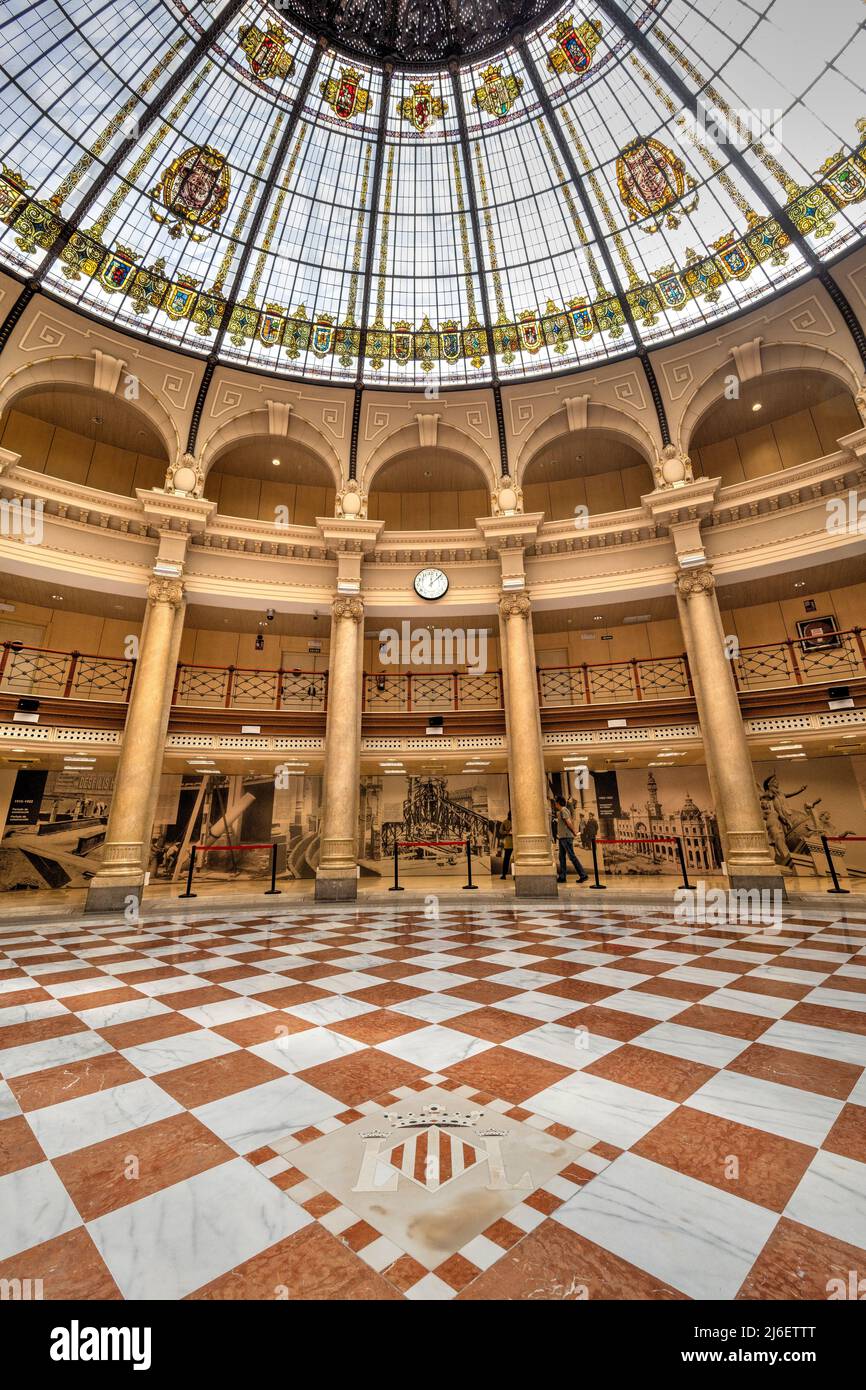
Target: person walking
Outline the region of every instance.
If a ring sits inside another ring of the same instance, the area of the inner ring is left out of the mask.
[[[575,828],[565,798],[560,795],[555,798],[557,817],[557,837],[559,853],[559,863],[558,882],[567,882],[566,855],[570,859],[576,871],[579,883],[587,882],[588,876],[574,851]]]
[[[513,832],[511,819],[509,814],[504,820],[501,827],[502,869],[500,878],[504,880],[507,876],[513,850]]]

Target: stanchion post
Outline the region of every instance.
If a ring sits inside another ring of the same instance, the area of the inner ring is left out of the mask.
[[[606,885],[601,884],[599,877],[598,856],[595,836],[590,841],[593,863],[594,883],[590,885],[590,889],[601,890],[606,890]]]
[[[388,891],[405,891],[399,884],[398,871],[398,862],[399,842],[395,836],[394,845],[394,884]]]
[[[841,887],[835,865],[832,858],[828,843],[828,837],[823,834],[820,837],[829,868],[833,884],[833,887],[826,892],[833,894],[849,894],[850,890]]]
[[[473,883],[472,876],[471,839],[467,837],[466,844],[467,868],[467,882],[463,887],[464,891],[470,890],[471,891],[477,890],[478,886]]]
[[[683,883],[679,886],[691,892],[692,886],[689,882],[682,840],[681,836],[676,836],[677,853],[683,878]]]
[[[272,841],[271,848],[271,885],[269,890],[266,890],[266,895],[279,895],[281,891],[276,888],[277,843]]]
[[[192,845],[188,869],[186,891],[178,895],[181,898],[193,898],[198,895],[191,891],[193,878],[197,845]]]

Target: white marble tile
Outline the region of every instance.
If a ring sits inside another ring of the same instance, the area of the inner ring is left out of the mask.
[[[571,1076],[532,1096],[533,1110],[622,1148],[630,1147],[677,1108],[676,1103],[578,1070]]]
[[[10,1006],[4,1008],[0,1007],[0,1028],[3,1028],[53,1017],[68,1016],[69,1012],[65,1005],[56,999],[48,999]]]
[[[236,1094],[213,1101],[195,1109],[192,1113],[239,1154],[246,1154],[283,1137],[293,1130],[316,1124],[321,1119],[336,1115],[346,1108],[345,1103],[307,1084],[290,1073]]]
[[[500,1001],[495,1005],[497,1009],[545,1022],[554,1022],[565,1015],[573,1012],[582,1005],[558,995],[530,991]]]
[[[82,1224],[81,1219],[62,1182],[50,1162],[37,1163],[0,1177],[0,1260],[4,1260],[60,1235]]]
[[[339,994],[291,1006],[291,1014],[313,1024],[326,1027],[330,1024],[352,1018],[373,1010],[375,1006],[359,1000],[340,995]]]
[[[781,1018],[795,1006],[796,1000],[770,995],[764,995],[751,992],[724,988],[706,996],[701,1002],[703,1006],[727,1009],[734,1012],[739,1012],[763,1018]]]
[[[608,996],[599,1002],[606,1009],[611,1009],[640,1017],[659,1020],[667,1020],[691,1007],[691,1001],[677,999],[645,992],[625,991]]]
[[[743,972],[737,971],[729,975],[719,971],[702,969],[697,965],[678,965],[662,974],[661,978],[671,980],[707,986],[717,989],[722,985],[738,978]]]
[[[778,1215],[721,1190],[630,1153],[624,1153],[553,1214],[553,1219],[612,1253],[659,1278],[694,1299],[733,1299],[777,1222]]]
[[[311,1217],[243,1159],[234,1159],[92,1221],[87,1229],[126,1299],[179,1299],[309,1224]]]
[[[28,1121],[47,1157],[53,1158],[158,1121],[181,1112],[184,1108],[150,1079],[142,1079],[28,1112]]]
[[[10,1118],[21,1113],[20,1106],[13,1092],[5,1081],[0,1081],[0,1121]]]
[[[378,1043],[378,1049],[399,1057],[412,1064],[422,1067],[427,1071],[440,1070],[489,1049],[492,1045],[489,1041],[452,1030],[436,1024]]]
[[[80,1032],[21,1045],[0,1051],[0,1075],[10,1078],[112,1052],[114,1048],[97,1034],[89,1031]]]
[[[631,989],[652,977],[651,973],[645,974],[637,972],[618,970],[609,966],[598,966],[581,973],[579,979],[581,983],[588,982],[605,987],[624,990]]]
[[[510,1045],[522,1052],[551,1061],[575,1070],[584,1068],[599,1058],[620,1047],[621,1042],[590,1031],[588,1028],[564,1026],[551,1022],[515,1038]]]
[[[788,1203],[784,1215],[790,1219],[814,1228],[851,1245],[866,1249],[866,1165],[844,1156],[821,1149],[816,1155]]]
[[[213,989],[213,982],[202,977],[182,974],[165,978],[139,982],[135,980],[129,982],[131,987],[150,997],[160,999],[165,996],[165,1002],[168,1007],[172,1007],[172,1001],[168,996],[178,993],[191,991],[197,988],[204,989]]]
[[[238,1045],[207,1029],[198,1029],[194,1031],[163,1038],[121,1049],[122,1055],[146,1077],[157,1075],[239,1050]]]
[[[364,1044],[342,1034],[320,1027],[313,1027],[301,1032],[280,1035],[248,1048],[254,1054],[287,1072],[293,1073],[350,1054],[363,1048]]]
[[[259,1015],[269,1011],[269,1006],[263,1002],[240,996],[207,1004],[197,1005],[179,1010],[187,1017],[205,1027],[216,1027]]]
[[[128,1023],[158,1016],[169,1012],[168,1006],[155,999],[145,997],[106,1005],[97,1005],[88,1009],[75,1012],[91,1029],[103,1029],[119,1024]]]
[[[834,1060],[847,1062],[866,1067],[866,1036],[822,1027],[817,1027],[783,1019],[774,1023],[765,1031],[760,1040],[764,1044],[781,1047]]]
[[[402,1001],[388,1006],[389,1010],[435,1023],[458,1017],[462,1014],[477,1009],[480,1005],[475,1001],[461,999],[447,994],[434,993]]]
[[[817,1146],[821,1144],[841,1111],[844,1102],[797,1088],[729,1071],[720,1071],[687,1099],[689,1107],[738,1123],[775,1134],[808,1145]]]
[[[804,996],[803,1003],[816,1004],[826,1007],[835,1008],[857,1012],[866,1012],[866,994],[832,988],[828,989],[819,987],[812,990],[808,995]]]
[[[750,978],[760,980],[777,981],[802,985],[814,986],[816,981],[815,972],[800,970],[791,967],[776,965],[762,965],[752,972]]]
[[[748,1040],[731,1037],[685,1026],[672,1022],[664,1022],[640,1035],[635,1041],[638,1046],[669,1055],[719,1068],[723,1067],[751,1045]]]

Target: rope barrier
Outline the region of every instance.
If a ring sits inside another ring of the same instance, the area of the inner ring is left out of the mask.
[[[235,844],[195,844],[191,846],[191,850],[187,876],[186,890],[179,894],[179,898],[194,898],[198,895],[192,891],[192,885],[197,852],[248,850],[255,849],[271,849],[271,881],[270,888],[265,891],[265,895],[280,895],[281,891],[276,886],[277,842],[254,843],[250,842]]]

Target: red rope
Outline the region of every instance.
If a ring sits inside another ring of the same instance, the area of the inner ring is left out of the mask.
[[[866,836],[845,835],[843,836],[832,836],[824,835],[823,838],[829,841],[847,842],[848,841],[866,841]]]
[[[402,845],[406,847],[437,846],[452,846],[465,845],[466,840],[454,840],[452,841],[397,841],[397,845]]]
[[[271,842],[262,844],[254,843],[222,844],[196,845],[193,848],[206,851],[215,850],[227,850],[273,848],[275,842]]]
[[[661,836],[663,837],[609,838],[596,837],[596,843],[661,843],[663,842],[676,843],[678,837],[674,836]]]

